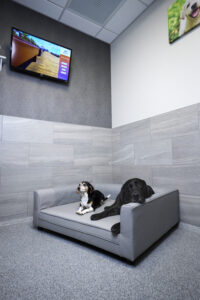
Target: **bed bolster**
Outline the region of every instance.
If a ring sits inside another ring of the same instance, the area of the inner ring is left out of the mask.
[[[120,236],[120,250],[121,256],[133,261],[148,248],[154,243],[163,235],[179,222],[179,194],[178,190],[166,193],[157,193],[148,199],[147,199],[145,204],[131,203],[122,206],[120,214],[121,231]]]
[[[59,187],[44,189],[42,189],[34,191],[34,204],[33,219],[33,223],[36,228],[38,225],[38,218],[40,211],[40,210],[51,207],[79,201],[80,199],[80,195],[76,193],[76,186],[74,185],[70,185],[63,187]]]

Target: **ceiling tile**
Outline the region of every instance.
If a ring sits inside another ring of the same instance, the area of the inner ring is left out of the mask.
[[[155,0],[83,0],[11,0],[18,3],[58,21],[87,34],[94,36],[103,41],[110,43],[136,19],[143,11],[143,10]],[[108,16],[112,16],[107,23],[102,26],[101,24]]]
[[[117,34],[114,33],[110,31],[103,28],[103,29],[95,36],[99,39],[105,42],[110,43],[117,37]]]
[[[149,5],[155,0],[142,0],[142,2],[148,5]]]
[[[53,3],[61,7],[65,7],[68,2],[70,1],[68,0],[48,0],[48,1]]]
[[[61,22],[74,28],[87,34],[94,36],[98,33],[101,28],[101,26],[97,25],[96,24],[85,19],[77,15],[72,13],[67,10],[65,10],[60,20]]]
[[[57,20],[59,17],[63,9],[54,4],[46,0],[13,0],[16,2],[25,6],[49,17]]]
[[[113,12],[124,0],[83,0],[71,0],[69,4],[68,9],[75,13],[87,18],[88,18],[98,24],[103,25],[104,23]]]
[[[138,17],[146,7],[145,5],[140,2],[136,0],[127,0],[108,22],[104,27],[107,29],[119,34],[131,23],[132,23],[134,19]]]

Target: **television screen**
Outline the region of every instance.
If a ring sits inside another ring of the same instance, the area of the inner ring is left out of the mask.
[[[11,46],[11,54],[10,63],[11,69],[28,73],[61,81],[68,82],[69,78],[70,63],[71,59],[72,50],[32,35],[12,27]]]

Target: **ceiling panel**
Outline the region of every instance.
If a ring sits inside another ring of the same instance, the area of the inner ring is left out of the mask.
[[[103,28],[96,36],[98,39],[105,41],[103,42],[111,43],[117,36],[118,35],[110,31]]]
[[[73,12],[77,13],[82,16],[88,18],[96,23],[103,25],[103,24],[113,12],[124,0],[83,0],[71,0],[70,5],[69,3],[68,9],[72,10]]]
[[[69,1],[70,0],[48,0],[48,1],[53,3],[63,8],[64,8]]]
[[[11,0],[18,3],[58,21],[62,23],[99,39],[108,43],[110,43],[134,21],[154,0]]]
[[[81,17],[70,12],[66,10],[65,10],[60,20],[63,23],[90,35],[95,36],[100,30],[101,28],[102,27]]]
[[[142,13],[142,11],[146,9],[146,6],[140,2],[136,0],[127,0],[121,7],[113,16],[108,22],[105,26],[106,29],[111,30],[111,31],[116,33],[119,34],[136,18]]]
[[[15,0],[15,2],[19,3],[38,12],[50,17],[54,19],[58,19],[62,11],[62,8],[59,7],[51,2],[50,2],[46,0]]]
[[[155,0],[143,0],[141,1],[148,5],[149,5]]]

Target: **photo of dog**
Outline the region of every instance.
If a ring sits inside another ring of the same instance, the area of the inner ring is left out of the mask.
[[[79,208],[76,212],[77,214],[82,215],[86,214],[87,213],[95,211],[95,209],[101,206],[111,195],[109,195],[105,197],[103,193],[99,191],[94,189],[94,187],[90,183],[86,181],[82,181],[78,186],[76,192],[80,194],[81,196],[80,204]]]
[[[130,179],[124,183],[119,194],[118,195],[115,201],[111,206],[107,207],[105,207],[103,212],[96,214],[91,215],[91,220],[98,220],[103,218],[120,214],[120,210],[122,205],[133,202],[133,203],[137,202],[142,204],[145,203],[146,198],[148,198],[154,194],[154,193],[153,189],[149,186],[148,186],[144,180],[137,178],[132,178],[134,179]],[[112,226],[111,230],[113,234],[119,234],[120,232],[120,223],[117,223]]]
[[[200,0],[176,0],[178,1],[174,2],[168,10],[168,20],[169,38],[169,42],[171,43],[200,24]]]
[[[180,36],[189,31],[200,23],[200,0],[186,0],[185,4],[183,7],[180,18],[181,19],[180,23],[179,36]]]

